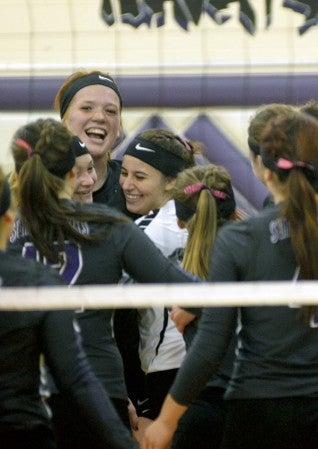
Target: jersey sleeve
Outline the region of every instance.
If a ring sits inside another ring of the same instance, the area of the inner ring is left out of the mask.
[[[66,285],[65,281],[63,279],[56,270],[48,266],[43,266],[43,265],[39,263],[35,263],[35,268],[36,274],[35,281],[37,286],[61,286]]]
[[[170,260],[164,256],[161,252],[147,236],[136,224],[131,223],[125,226],[125,234],[114,236],[116,240],[116,248],[121,247],[121,256],[124,269],[132,278],[141,283],[182,283],[199,281],[198,278],[184,271]]]
[[[231,343],[237,320],[237,312],[235,308],[226,307],[228,308],[204,308],[199,323],[197,332],[186,356],[178,372],[175,380],[170,390],[170,394],[178,403],[186,405],[190,404],[205,386],[212,376],[214,376]]]
[[[82,414],[86,419],[91,428],[101,439],[105,444],[105,448],[110,446],[115,449],[130,448],[137,448],[132,440],[128,431],[119,418],[108,396],[102,387],[91,369],[88,361],[76,337],[73,326],[73,312],[67,311],[56,311],[47,313],[41,330],[42,334],[43,350],[46,362],[59,389],[65,393],[68,398],[78,407]]]

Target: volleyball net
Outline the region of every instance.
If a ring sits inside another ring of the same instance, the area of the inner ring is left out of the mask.
[[[168,307],[174,305],[191,307],[248,306],[296,306],[318,304],[318,281],[300,281],[296,282],[278,281],[276,282],[257,282],[169,284],[94,285],[63,287],[12,288],[5,287],[0,289],[0,310],[14,310],[18,311],[39,310],[70,309],[84,308],[88,309],[111,308],[143,308],[163,305]]]

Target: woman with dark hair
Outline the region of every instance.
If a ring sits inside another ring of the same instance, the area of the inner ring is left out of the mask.
[[[225,396],[227,403],[227,414],[222,449],[251,449],[257,447],[263,449],[314,449],[318,447],[318,372],[317,349],[318,342],[317,321],[318,306],[304,306],[300,308],[295,305],[296,298],[291,298],[291,305],[278,307],[258,306],[205,308],[199,322],[198,331],[185,360],[165,401],[159,417],[146,432],[142,449],[163,449],[172,437],[179,419],[210,377],[217,369],[239,320],[238,341],[233,372]],[[277,117],[268,122],[261,136],[260,153],[264,170],[264,180],[273,196],[275,204],[266,208],[256,216],[244,221],[227,225],[218,233],[212,253],[208,279],[214,282],[255,281],[290,281],[318,279],[318,228],[317,224],[318,208],[317,202],[318,180],[318,122],[307,114],[297,113],[290,117]]]
[[[8,449],[52,449],[56,448],[54,435],[51,428],[50,416],[39,393],[41,356],[43,355],[56,383],[61,391],[79,413],[83,421],[104,447],[118,449],[135,447],[128,431],[122,423],[103,389],[93,373],[74,330],[73,322],[74,316],[72,312],[66,311],[0,311],[0,439],[2,447]],[[19,255],[6,252],[6,246],[14,225],[15,209],[11,198],[9,184],[0,168],[0,287],[21,287],[64,286],[65,284],[57,272],[51,268],[34,261],[27,261]]]
[[[84,142],[78,137],[74,136],[71,143],[76,158],[75,163],[77,174],[73,197],[74,201],[91,203],[93,200],[93,189],[97,181],[97,177],[93,160]],[[44,123],[49,123],[50,119],[40,119],[29,123],[23,127],[19,128],[13,136],[11,143],[11,151],[13,156],[15,168],[10,175],[11,188],[15,191],[18,185],[18,174],[24,162],[28,159],[40,136]]]
[[[195,164],[194,154],[195,150],[189,142],[169,130],[152,128],[141,132],[130,142],[123,156],[120,179],[120,183],[125,196],[127,209],[132,213],[142,215],[134,221],[154,243],[167,258],[177,249],[185,246],[187,239],[187,231],[179,228],[176,221],[175,206],[172,197],[172,190],[179,172],[186,168]],[[177,330],[170,318],[168,308],[158,306],[142,309],[136,311],[135,318],[137,322],[140,336],[139,343],[139,353],[142,369],[145,374],[145,389],[137,400],[137,409],[139,417],[139,431],[138,438],[142,438],[143,430],[158,414],[164,398],[185,355],[185,346],[182,336]],[[128,362],[133,349],[126,344],[125,333],[127,326],[123,327],[123,323],[128,322],[123,318],[127,312],[118,310],[115,316],[115,328],[118,341],[122,335],[124,342],[120,344],[128,355]],[[130,311],[130,325],[134,317],[133,311]]]
[[[72,146],[73,137],[66,127],[56,121],[49,120],[42,123],[42,128],[37,141],[28,152],[25,143],[30,145],[23,130],[16,132],[13,148],[17,145],[29,155],[21,168],[18,176],[19,214],[11,238],[11,250],[21,253],[28,258],[32,258],[54,265],[69,285],[103,284],[116,283],[121,279],[123,269],[139,282],[158,283],[192,282],[193,278],[175,267],[172,262],[168,261],[137,226],[121,213],[104,205],[74,203],[72,199],[76,179],[75,156]],[[127,408],[128,402],[121,357],[112,334],[112,308],[101,310],[80,310],[76,315],[80,326],[84,348],[95,373],[109,393],[117,411],[126,425],[130,427]],[[85,447],[85,436],[88,444],[92,444],[92,436],[81,426],[81,433],[77,428],[78,447]],[[72,410],[70,419],[78,426]],[[73,435],[70,443],[75,448]],[[66,405],[62,398],[62,409]]]

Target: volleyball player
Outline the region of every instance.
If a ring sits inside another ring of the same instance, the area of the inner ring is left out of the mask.
[[[177,222],[180,227],[188,229],[188,237],[185,249],[179,252],[179,257],[183,268],[187,271],[197,275],[204,280],[208,278],[210,256],[217,234],[222,227],[232,221],[238,219],[236,203],[229,173],[223,167],[212,164],[207,164],[186,169],[179,173],[172,192],[176,207]],[[233,337],[223,361],[216,375],[212,376],[207,385],[189,407],[179,422],[171,445],[172,449],[191,449],[195,448],[206,449],[218,449],[222,440],[226,411],[226,402],[223,398],[233,367],[234,351],[236,340],[234,331]],[[185,340],[189,349],[196,332],[202,309],[195,306],[191,308],[183,309],[179,307],[173,307],[170,316]]]
[[[55,99],[55,108],[59,112],[62,122],[73,134],[78,136],[85,144],[92,157],[97,176],[93,194],[93,201],[114,207],[129,216],[132,215],[127,211],[125,200],[119,184],[121,161],[111,158],[111,152],[116,145],[121,134],[121,123],[122,99],[119,87],[111,75],[98,71],[79,70],[71,74],[64,82],[57,93]],[[132,218],[136,218],[133,213]]]
[[[74,187],[73,200],[82,203],[91,203],[93,200],[93,190],[97,180],[97,175],[96,173],[93,159],[86,146],[77,136],[74,136],[72,143],[76,158],[75,161],[75,166],[77,173],[75,186]]]
[[[194,148],[187,142],[169,130],[161,129],[148,129],[137,135],[128,146],[123,156],[120,181],[126,200],[126,207],[131,212],[142,216],[134,221],[140,227],[162,252],[168,258],[176,249],[185,246],[187,239],[187,231],[178,227],[176,219],[175,206],[172,197],[172,190],[178,173],[185,168],[195,164],[194,155]],[[145,391],[143,396],[138,398],[140,406],[137,404],[139,419],[139,430],[138,437],[142,439],[143,429],[158,415],[164,398],[185,355],[185,344],[181,334],[177,330],[170,318],[168,308],[156,306],[138,310],[136,317],[140,333],[139,352],[142,368],[145,374]],[[122,325],[123,320],[121,311],[117,311],[115,318],[115,328],[117,335],[122,335],[125,345],[125,329]],[[126,353],[130,353],[129,343],[126,342]]]
[[[167,260],[140,229],[126,217],[113,209],[100,204],[79,204],[71,201],[76,180],[75,155],[71,147],[72,135],[60,122],[49,119],[43,123],[39,138],[19,172],[20,211],[11,238],[11,250],[21,253],[28,258],[36,258],[45,263],[51,263],[60,271],[68,284],[103,284],[116,283],[121,279],[123,269],[139,282],[159,283],[192,282],[193,278],[180,270]],[[77,315],[83,339],[83,345],[95,373],[109,394],[117,411],[126,425],[130,426],[127,409],[128,401],[124,378],[122,360],[112,334],[112,309],[78,311]],[[78,439],[78,447],[85,447],[84,442],[91,444],[92,435],[85,431],[85,425],[78,426],[75,419],[74,428],[78,430],[76,434],[66,431],[63,436],[72,438],[71,443],[75,447],[74,437]],[[18,131],[12,144],[15,155],[18,149],[26,151],[18,139],[20,134]],[[76,410],[67,415],[73,423]],[[61,408],[65,407],[65,401],[61,398]],[[27,137],[21,129],[25,142]]]
[[[238,335],[238,344],[234,370],[225,397],[228,402],[226,423],[222,449],[251,449],[257,447],[263,449],[314,449],[318,447],[318,378],[317,347],[318,343],[317,322],[318,307],[308,306],[296,307],[297,298],[291,298],[291,305],[278,307],[261,306],[205,308],[202,315],[197,335],[170,391],[158,419],[147,429],[142,449],[158,449],[166,447],[176,428],[178,420],[217,368],[239,319],[241,325]],[[290,281],[318,279],[318,229],[317,225],[318,157],[318,122],[307,114],[298,113],[290,117],[278,117],[269,121],[261,137],[260,155],[264,166],[264,180],[273,196],[275,204],[266,208],[256,216],[247,220],[224,227],[218,234],[211,258],[209,279],[214,282],[255,281]]]
[[[52,449],[56,448],[54,435],[51,428],[49,413],[39,394],[40,374],[40,357],[42,353],[60,389],[79,412],[92,434],[96,435],[104,447],[118,449],[135,447],[128,431],[122,423],[103,389],[93,373],[73,329],[73,313],[69,311],[0,311],[0,435],[1,447],[8,449]],[[19,255],[6,252],[6,246],[14,225],[15,209],[11,197],[9,184],[0,168],[0,287],[18,287],[64,286],[65,284],[59,274],[51,268],[31,260],[27,261]]]

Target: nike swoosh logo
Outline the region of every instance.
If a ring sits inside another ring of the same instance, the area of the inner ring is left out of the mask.
[[[146,147],[141,146],[140,142],[139,144],[138,142],[135,147],[135,149],[140,151],[155,152],[155,150],[151,149],[150,149]]]
[[[99,75],[99,79],[101,80],[105,80],[111,82],[112,82],[109,78],[101,76],[102,75]]]
[[[79,144],[83,149],[85,147],[85,143],[83,142],[79,142]]]
[[[147,398],[141,401],[139,400],[137,400],[137,405],[140,406],[142,405],[150,399],[148,398]]]

